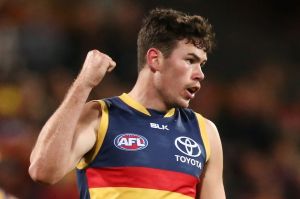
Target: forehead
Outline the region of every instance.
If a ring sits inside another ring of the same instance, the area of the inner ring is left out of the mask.
[[[196,47],[193,43],[189,42],[187,42],[189,41],[185,39],[183,40],[179,40],[177,43],[177,44],[173,50],[172,55],[179,56],[183,56],[191,54],[195,54],[197,56],[202,60],[207,60],[207,54],[203,49]]]

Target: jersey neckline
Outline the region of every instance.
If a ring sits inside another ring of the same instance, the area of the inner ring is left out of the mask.
[[[158,112],[156,110],[150,109],[149,110],[141,104],[140,103],[136,101],[126,93],[124,93],[118,97],[126,104],[136,110],[148,116],[152,116],[150,112],[154,111]],[[164,116],[165,118],[173,116],[175,112],[175,108],[172,108],[166,112]]]

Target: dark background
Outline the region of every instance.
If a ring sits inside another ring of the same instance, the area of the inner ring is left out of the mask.
[[[90,99],[101,98],[128,92],[135,82],[137,76],[136,63],[136,36],[143,17],[153,7],[169,7],[204,16],[213,24],[217,40],[217,47],[213,53],[208,56],[208,62],[204,70],[206,77],[202,84],[202,89],[191,105],[193,109],[215,122],[219,130],[223,145],[224,155],[224,182],[228,199],[293,199],[300,198],[300,94],[299,90],[300,80],[299,70],[300,58],[300,3],[295,1],[223,0],[172,0],[159,1],[133,0],[63,1],[55,0],[0,0],[0,188],[20,198],[28,199],[37,198],[78,198],[75,181],[74,172],[70,174],[55,186],[47,186],[33,183],[28,175],[29,155],[41,128],[47,119],[59,105],[69,87],[79,71],[88,51],[92,49],[97,49],[111,56],[117,63],[117,67],[91,94]]]

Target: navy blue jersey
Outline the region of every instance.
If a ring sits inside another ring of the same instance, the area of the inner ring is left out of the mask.
[[[100,101],[102,113],[97,140],[94,149],[82,159],[77,168],[78,180],[81,193],[81,198],[136,198],[160,198],[164,199],[183,198],[194,198],[196,194],[196,186],[199,181],[206,162],[209,156],[209,147],[204,125],[204,118],[190,109],[184,108],[174,108],[165,113],[145,108],[126,94],[120,96],[101,100]]]

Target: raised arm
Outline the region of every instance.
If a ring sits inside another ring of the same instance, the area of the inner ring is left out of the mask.
[[[64,177],[68,172],[74,168],[83,155],[89,151],[92,148],[96,141],[96,132],[101,115],[99,105],[93,102],[85,103],[92,89],[101,82],[106,73],[111,71],[116,65],[114,61],[108,56],[96,50],[93,50],[88,53],[80,73],[74,81],[62,103],[46,123],[39,134],[36,144],[30,156],[30,162],[29,173],[33,180],[52,184],[55,183]]]
[[[199,199],[224,199],[226,198],[224,189],[223,180],[223,154],[221,142],[218,131],[216,127],[211,121],[207,120],[206,119],[206,124],[208,136],[211,148],[211,153],[210,158],[207,163],[205,171],[202,177],[201,182],[198,187],[198,192],[199,192],[198,196],[200,196]]]

